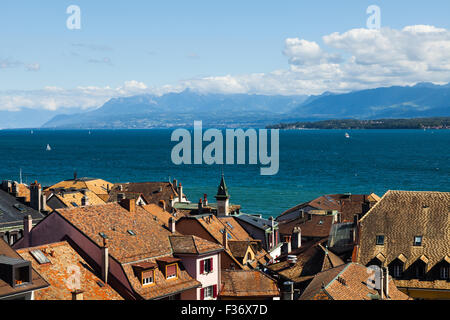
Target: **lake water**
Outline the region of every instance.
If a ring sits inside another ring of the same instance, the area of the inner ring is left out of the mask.
[[[242,212],[276,216],[289,207],[327,193],[376,193],[381,196],[389,189],[425,191],[450,191],[450,130],[300,130],[296,131],[280,131],[280,166],[278,174],[273,176],[260,176],[260,165],[225,165],[223,169],[231,197],[231,203],[242,204]],[[34,135],[28,130],[1,130],[0,135],[0,178],[18,180],[20,167],[23,172],[23,180],[27,183],[37,180],[45,185],[73,177],[73,172],[77,171],[79,177],[99,177],[111,182],[166,181],[175,178],[182,182],[185,192],[190,200],[195,202],[206,193],[210,202],[214,202],[222,170],[222,165],[174,165],[171,161],[171,151],[176,142],[170,142],[171,130],[91,130],[91,134],[87,131],[64,131],[34,130]],[[47,143],[52,147],[51,151],[45,151]],[[351,139],[345,139],[345,132],[349,132]]]

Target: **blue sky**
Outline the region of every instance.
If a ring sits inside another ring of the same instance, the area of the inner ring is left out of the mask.
[[[245,82],[247,86],[270,94],[272,90],[268,80],[262,89],[253,83],[258,75],[271,73],[275,71],[290,72],[301,64],[305,67],[303,52],[300,58],[296,56],[298,49],[306,51],[305,43],[295,43],[293,53],[287,53],[286,39],[301,39],[318,44],[322,50],[330,54],[337,52],[342,45],[336,44],[329,46],[323,41],[323,37],[337,32],[341,34],[353,29],[366,28],[366,10],[369,5],[378,5],[381,10],[381,26],[401,31],[405,26],[424,25],[450,30],[448,15],[450,11],[450,1],[367,1],[363,0],[325,1],[116,1],[30,1],[3,1],[0,5],[0,89],[3,93],[9,91],[38,91],[46,87],[56,87],[60,90],[72,90],[79,87],[123,88],[126,81],[137,83],[136,87],[159,88],[165,85],[176,86],[184,82],[209,90],[210,85],[189,82],[194,79],[229,76],[240,83]],[[66,8],[73,3],[81,8],[81,30],[70,30],[66,28]],[[312,94],[332,88],[322,85],[308,87]],[[278,83],[273,93],[293,93],[293,88],[283,90]],[[356,54],[346,49],[341,54],[344,59]],[[435,81],[442,81],[446,79],[440,72]],[[358,85],[343,85],[342,88],[358,88]],[[313,59],[318,64],[329,67],[330,63],[324,63]],[[423,76],[424,80],[431,81],[433,77]],[[305,88],[297,93],[309,93]],[[418,75],[408,81],[421,79]],[[368,81],[360,80],[361,86]],[[297,73],[295,79],[302,78]]]

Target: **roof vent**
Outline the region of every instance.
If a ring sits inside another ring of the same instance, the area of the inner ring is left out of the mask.
[[[338,276],[337,281],[343,285],[346,285],[346,280],[341,277],[339,277]]]

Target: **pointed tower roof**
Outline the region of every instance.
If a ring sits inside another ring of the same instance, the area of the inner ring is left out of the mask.
[[[218,200],[228,199],[230,198],[226,184],[224,179],[224,175],[222,174],[220,185],[219,184],[217,195],[214,197]]]

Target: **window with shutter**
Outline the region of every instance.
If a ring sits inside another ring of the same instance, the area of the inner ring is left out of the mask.
[[[204,288],[201,288],[200,291],[200,300],[204,300]]]
[[[154,270],[150,270],[152,271],[146,271],[142,272],[142,285],[146,285],[153,284],[154,282]]]
[[[177,277],[177,265],[175,264],[170,265],[166,266],[166,279],[172,279]]]
[[[201,260],[200,263],[200,274],[204,274],[205,272],[205,260]]]

